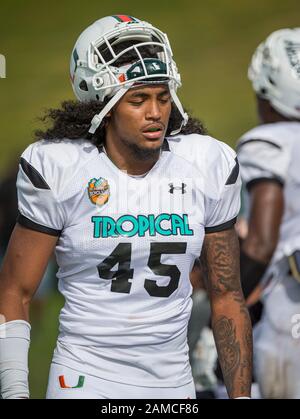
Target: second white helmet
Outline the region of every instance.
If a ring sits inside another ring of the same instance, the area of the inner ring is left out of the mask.
[[[261,97],[269,100],[274,109],[286,117],[300,119],[300,28],[284,29],[273,32],[264,42],[259,45],[254,54],[248,72],[248,76],[252,83],[255,92]]]

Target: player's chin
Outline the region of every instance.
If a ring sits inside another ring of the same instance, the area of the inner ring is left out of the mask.
[[[164,137],[165,137],[164,133],[162,132],[160,136],[152,137],[150,137],[146,135],[142,135],[142,139],[141,143],[140,143],[142,147],[149,149],[153,149],[153,150],[161,148],[164,141]]]
[[[152,141],[146,140],[142,140],[137,143],[133,144],[130,145],[130,147],[136,156],[137,157],[142,160],[146,160],[155,158],[159,158],[158,157],[162,148],[163,140],[150,140]]]

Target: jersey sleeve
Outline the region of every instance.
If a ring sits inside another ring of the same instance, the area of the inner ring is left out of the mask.
[[[62,206],[59,200],[59,181],[63,176],[56,167],[55,160],[47,155],[44,148],[39,146],[39,143],[34,143],[27,148],[21,156],[17,181],[18,205],[19,212],[18,223],[27,228],[55,236],[59,236],[64,226],[65,219]]]
[[[241,173],[243,182],[248,189],[256,183],[265,180],[274,181],[282,185],[284,185],[287,176],[289,161],[289,154],[283,146],[271,141],[267,141],[263,139],[256,139],[254,140],[250,140],[240,144],[238,147],[238,156],[241,167]]]
[[[210,169],[210,175],[211,179],[210,184],[212,185],[211,190],[214,193],[208,193],[206,201],[206,216],[205,233],[211,233],[229,229],[235,224],[237,216],[240,210],[241,181],[240,174],[239,163],[235,153],[230,147],[223,143],[218,142],[218,149],[215,156],[214,163]]]

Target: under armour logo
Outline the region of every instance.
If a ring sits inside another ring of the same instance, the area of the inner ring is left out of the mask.
[[[186,193],[186,189],[187,185],[183,183],[182,182],[181,186],[174,186],[173,182],[172,184],[171,182],[169,185],[170,188],[169,193],[174,194],[174,190],[178,190],[181,191],[182,194],[185,194]]]

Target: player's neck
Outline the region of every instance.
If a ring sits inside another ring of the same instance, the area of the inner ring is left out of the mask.
[[[143,158],[136,153],[125,145],[121,144],[117,144],[112,141],[107,141],[104,146],[106,154],[118,169],[126,172],[130,175],[142,175],[150,171],[156,163],[160,157],[161,151],[159,148],[155,153],[151,153]]]
[[[278,122],[290,122],[293,120],[288,118],[287,118],[279,114],[273,115],[267,115],[269,114],[262,116],[261,115],[259,119],[261,124],[270,124]]]
[[[268,124],[272,123],[281,122],[292,121],[292,119],[287,117],[280,113],[275,109],[274,108],[268,100],[257,97],[257,109],[260,123],[263,124]]]

